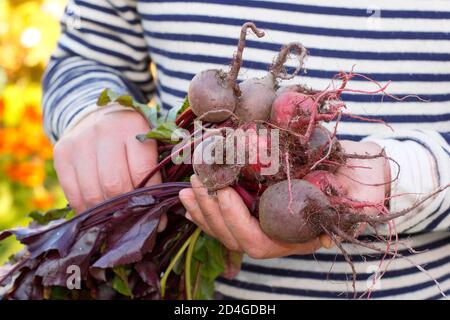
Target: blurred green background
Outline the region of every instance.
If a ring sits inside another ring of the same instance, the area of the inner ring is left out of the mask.
[[[66,0],[0,0],[0,230],[11,227],[28,224],[27,214],[33,210],[44,211],[51,208],[65,206],[66,201],[57,181],[52,162],[52,146],[43,131],[42,126],[40,81],[46,64],[55,46],[59,33],[59,19],[63,12]],[[13,253],[21,247],[13,238],[0,243],[0,265]]]

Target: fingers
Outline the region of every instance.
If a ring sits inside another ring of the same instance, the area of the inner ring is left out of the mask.
[[[251,216],[247,208],[243,203],[239,195],[232,188],[225,188],[217,192],[218,200],[224,221],[227,227],[234,236],[244,251],[248,253],[251,256],[261,256],[260,252],[254,252],[255,250],[259,251],[263,249],[261,245],[267,241],[267,236],[260,231],[259,223],[255,218]]]
[[[195,195],[191,188],[187,188],[180,191],[179,196],[180,200],[187,211],[186,214],[186,218],[194,222],[205,232],[211,236],[217,237],[211,230],[203,217],[203,215],[195,197]]]
[[[185,189],[180,192],[180,198],[187,211],[187,217],[189,217],[207,233],[217,238],[226,246],[232,250],[243,251],[252,258],[260,259],[277,257],[295,254],[308,254],[313,252],[322,247],[320,238],[315,239],[307,243],[301,244],[297,244],[285,243],[273,240],[266,235],[261,228],[257,219],[251,215],[249,211],[240,197],[232,188],[227,188],[217,191],[217,197],[210,196],[207,191],[202,185],[196,176],[191,177],[192,189]],[[328,245],[325,238],[323,238],[325,245]]]
[[[76,213],[80,213],[86,209],[84,205],[82,197],[81,192],[77,179],[75,169],[72,165],[70,161],[68,161],[66,156],[65,151],[61,150],[57,144],[54,151],[54,166],[57,173],[58,179],[61,186],[69,203]]]
[[[98,176],[103,196],[106,199],[110,198],[125,192],[133,190],[133,186],[128,168],[126,149],[125,145],[121,139],[114,139],[110,138],[99,139],[96,148],[96,162],[89,158],[89,162],[96,166],[96,170],[98,170]]]
[[[327,249],[329,249],[333,247],[334,245],[333,241],[329,235],[325,234],[321,234],[319,237],[319,239],[321,246]]]
[[[160,221],[157,228],[157,232],[163,232],[167,226],[168,219],[167,217],[167,213],[166,215],[165,213],[161,215]]]
[[[80,189],[85,209],[89,208],[104,200],[104,196],[100,185],[99,178],[97,170],[95,150],[88,147],[84,148],[80,148],[77,152],[78,152],[77,159],[74,163],[78,185],[81,186]]]
[[[231,188],[225,188],[218,191],[218,200],[225,223],[227,227],[236,239],[243,251],[247,253],[251,258],[260,259],[271,258],[295,254],[308,254],[313,252],[321,247],[319,239],[315,239],[309,242],[301,244],[297,244],[285,243],[280,241],[276,241],[267,236],[261,228],[258,220],[252,216],[237,192]]]
[[[158,155],[155,151],[157,147],[156,141],[152,140],[147,140],[142,143],[137,140],[133,134],[126,142],[126,152],[128,163],[128,169],[130,173],[132,185],[136,188],[139,184],[153,168],[157,165],[158,161]],[[159,173],[151,178],[147,183],[147,185],[157,184],[161,182],[161,177]]]
[[[192,189],[200,211],[202,218],[198,218],[200,222],[203,217],[205,223],[214,235],[218,238],[231,250],[238,250],[239,248],[237,241],[228,229],[225,224],[216,198],[209,195],[207,190],[194,174],[191,178]],[[194,215],[193,218],[199,216],[198,211],[193,210],[189,210],[192,215]]]

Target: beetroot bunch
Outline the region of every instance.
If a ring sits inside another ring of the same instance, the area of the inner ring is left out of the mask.
[[[384,203],[365,203],[349,198],[335,173],[351,158],[387,157],[382,153],[374,156],[346,154],[336,136],[336,129],[341,117],[357,117],[345,112],[345,105],[341,98],[342,93],[353,91],[347,88],[348,81],[355,76],[369,78],[352,72],[338,74],[328,89],[316,91],[299,84],[283,86],[282,81],[292,79],[302,70],[307,51],[299,42],[284,45],[269,66],[265,77],[237,81],[249,28],[260,38],[265,34],[249,21],[242,26],[236,52],[227,71],[215,69],[206,70],[195,75],[190,84],[187,99],[181,108],[170,111],[166,117],[158,118],[156,109],[137,103],[129,96],[119,96],[106,89],[99,98],[98,105],[102,106],[114,101],[135,109],[150,121],[152,131],[138,137],[141,141],[150,138],[158,140],[159,163],[139,185],[137,189],[106,201],[70,219],[66,218],[71,207],[36,216],[30,226],[0,232],[0,240],[14,235],[26,248],[0,269],[0,299],[202,299],[211,298],[214,291],[214,281],[219,275],[231,277],[239,271],[241,255],[227,250],[216,240],[205,235],[192,223],[184,218],[185,211],[178,197],[178,191],[191,185],[185,181],[195,172],[211,193],[228,186],[235,188],[253,214],[258,217],[263,230],[272,238],[291,243],[303,243],[325,233],[333,239],[344,255],[348,257],[340,241],[344,240],[393,257],[398,255],[388,249],[384,251],[354,237],[360,223],[377,224],[390,224],[393,219],[406,214],[448,185],[425,197],[413,207],[396,213],[389,212]],[[189,133],[183,144],[175,145],[171,139],[178,128]],[[163,183],[149,187],[143,187],[156,172],[161,172]],[[74,291],[68,287],[72,279],[70,270],[76,270],[81,288]],[[156,233],[161,214],[168,214],[168,226],[164,232]],[[291,73],[285,65],[290,55],[298,58],[297,66]],[[192,157],[193,163],[172,161],[185,152]],[[379,213],[370,217],[362,213],[366,207],[375,208]],[[207,130],[199,136],[195,120],[202,121],[201,128]],[[384,93],[385,87],[378,85],[376,92]],[[377,121],[362,118],[358,120]]]
[[[341,98],[342,93],[356,91],[363,94],[385,93],[386,87],[367,77],[353,72],[347,73],[341,72],[334,78],[330,87],[321,91],[315,91],[301,84],[282,86],[282,80],[293,79],[301,70],[307,51],[300,43],[291,43],[282,47],[269,68],[266,77],[246,79],[234,87],[234,108],[218,107],[214,98],[222,93],[223,87],[212,88],[203,83],[195,76],[190,88],[189,97],[194,113],[201,119],[217,109],[209,108],[213,100],[215,108],[227,110],[220,119],[220,124],[215,127],[220,129],[197,146],[194,152],[194,170],[204,185],[212,192],[232,185],[241,195],[248,206],[259,219],[263,231],[273,239],[291,243],[305,243],[323,234],[327,234],[352,264],[340,241],[347,241],[387,255],[396,256],[389,248],[392,244],[388,240],[386,252],[370,244],[356,240],[361,223],[372,226],[376,232],[378,224],[388,224],[391,231],[394,218],[407,214],[448,185],[437,190],[409,208],[399,212],[388,212],[388,198],[378,203],[360,201],[349,198],[336,173],[339,169],[347,165],[347,159],[366,159],[383,158],[395,165],[399,165],[382,152],[376,155],[358,154],[346,154],[336,136],[337,126],[341,117],[352,117],[360,120],[383,123],[382,119],[368,119],[348,113]],[[370,81],[378,87],[374,92],[364,92],[347,88],[348,83],[354,76]],[[289,75],[284,65],[292,52],[298,58],[298,67]],[[190,93],[211,89],[203,94],[204,100],[196,100],[195,104],[203,107],[195,109]],[[365,214],[367,208],[378,213],[370,216]],[[239,59],[233,61],[232,66],[241,61],[241,53]],[[393,176],[391,181],[384,182],[389,184],[398,178]],[[259,38],[263,33],[254,30]],[[401,99],[391,95],[387,95],[392,98]],[[327,124],[333,121],[335,126]]]

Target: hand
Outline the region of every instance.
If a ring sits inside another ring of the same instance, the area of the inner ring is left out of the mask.
[[[310,254],[322,247],[329,248],[333,245],[332,240],[325,234],[307,243],[301,244],[295,244],[285,243],[271,239],[263,232],[257,219],[251,215],[240,197],[233,189],[228,187],[218,191],[216,197],[211,197],[195,175],[191,177],[192,189],[182,189],[179,195],[181,200],[187,211],[186,217],[194,222],[206,233],[220,240],[228,249],[243,252],[253,258],[262,259],[298,254]],[[348,165],[369,167],[371,168],[354,168],[342,167],[336,174],[346,190],[348,197],[357,200],[369,201],[378,203],[384,199],[386,190],[384,183],[389,180],[389,171],[384,158],[374,159],[348,159]],[[373,143],[360,143],[348,141],[342,141],[342,145],[346,153],[368,154],[375,155],[381,153],[381,148]],[[380,183],[382,186],[371,186],[367,184]],[[355,181],[360,181],[368,185],[362,185]]]
[[[148,132],[149,127],[144,118],[136,111],[119,106],[110,105],[93,112],[83,119],[57,142],[54,149],[54,164],[62,188],[72,208],[79,213],[105,200],[120,194],[133,190],[153,167],[157,164],[158,155],[156,142],[151,140],[142,143],[136,140],[136,134]],[[161,179],[159,175],[155,175],[148,184],[160,183]]]
[[[383,157],[379,157],[371,159],[347,159],[346,166],[342,166],[336,174],[340,183],[343,185],[347,198],[358,201],[363,201],[378,204],[383,204],[386,198],[390,193],[390,182],[391,180],[389,160]],[[383,151],[381,147],[375,143],[370,142],[339,141],[346,154],[367,155],[379,155]],[[377,214],[378,212],[376,208],[364,208],[364,214]],[[366,227],[366,224],[362,224],[356,234],[357,235],[362,233]]]
[[[191,178],[192,188],[183,189],[179,192],[180,199],[187,210],[186,217],[194,222],[206,233],[218,239],[230,250],[243,252],[253,258],[258,259],[271,258],[296,254],[308,254],[315,251],[324,245],[330,245],[330,241],[327,236],[321,237],[307,243],[301,244],[297,244],[285,243],[271,239],[263,232],[257,219],[251,215],[238,193],[229,187],[217,191],[217,197],[210,196],[195,174]]]

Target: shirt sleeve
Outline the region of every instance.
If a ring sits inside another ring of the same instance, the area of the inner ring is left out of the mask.
[[[400,130],[391,135],[374,135],[367,137],[362,141],[372,141],[384,148],[387,155],[396,161],[399,165],[391,162],[391,177],[399,176],[397,180],[392,182],[391,189],[390,212],[396,212],[414,205],[423,197],[441,187],[450,184],[450,133],[440,133],[432,131],[410,130]],[[450,187],[430,199],[405,216],[396,219],[396,228],[398,233],[413,233],[443,230],[450,230]]]
[[[128,93],[141,102],[147,102],[154,91],[154,83],[149,69],[150,61],[139,14],[136,9],[136,1],[128,0],[70,0],[66,8],[61,22],[62,32],[55,51],[48,65],[43,78],[43,110],[45,131],[53,142],[57,141],[72,121],[95,108],[95,103],[102,90],[109,88],[119,93]]]

